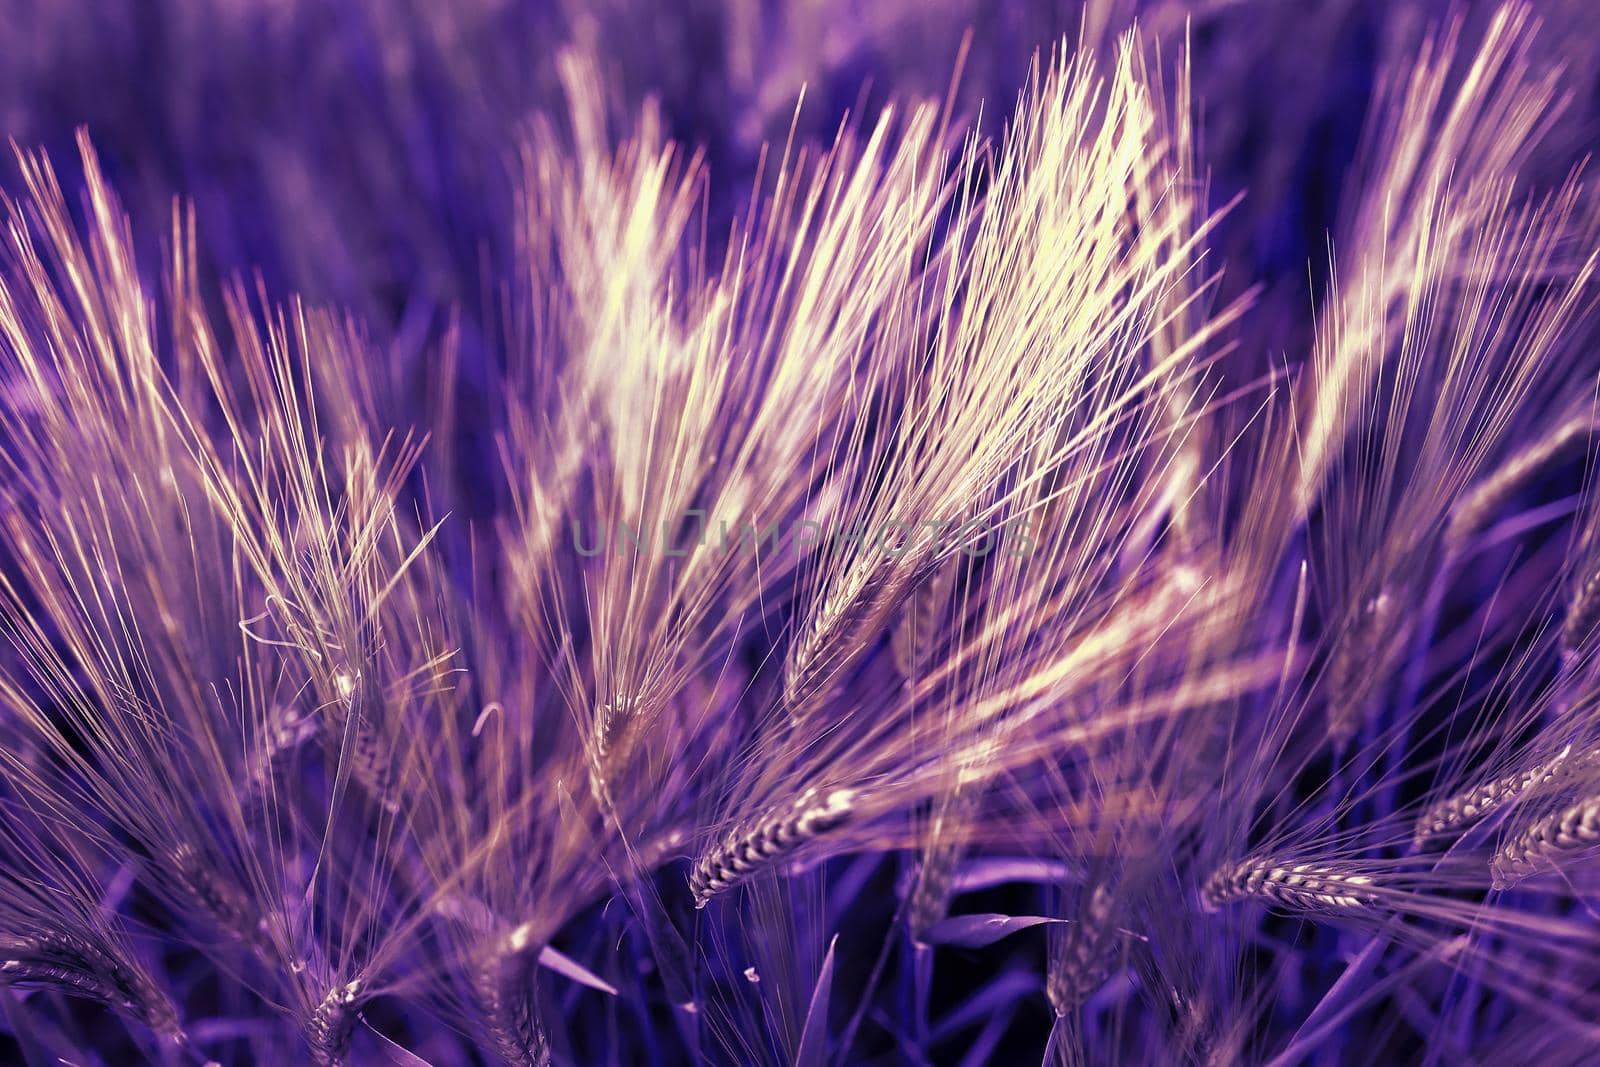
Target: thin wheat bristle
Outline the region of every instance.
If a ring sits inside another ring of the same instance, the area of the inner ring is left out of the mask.
[[[855,814],[856,793],[849,789],[834,789],[825,794],[813,787],[803,793],[783,811],[760,822],[750,832],[728,835],[695,864],[690,883],[696,906],[702,908],[715,896],[778,864],[800,847],[846,824]]]
[[[1251,900],[1260,900],[1306,911],[1362,909],[1377,904],[1378,897],[1367,888],[1374,884],[1373,876],[1309,862],[1295,863],[1270,858],[1244,860],[1216,871],[1206,882],[1201,893],[1202,905],[1209,911],[1215,911],[1228,904]]]

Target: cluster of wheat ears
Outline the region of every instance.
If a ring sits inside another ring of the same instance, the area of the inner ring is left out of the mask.
[[[1548,188],[1527,178],[1571,92],[1525,8],[1439,25],[1379,79],[1332,249],[1302,291],[1304,351],[1273,349],[1252,331],[1271,295],[1231,278],[1219,237],[1254,194],[1224,201],[1210,185],[1184,37],[1127,34],[1040,52],[1008,114],[957,93],[858,109],[820,143],[798,132],[766,143],[742,193],[716,181],[704,154],[670,136],[660,110],[616,107],[605,62],[580,40],[556,60],[561,102],[529,118],[504,156],[516,188],[492,310],[438,308],[434,328],[400,335],[208,262],[205,220],[175,188],[169,218],[129,216],[87,130],[71,163],[19,146],[0,245],[0,969],[9,1053],[30,1063],[984,1063],[1474,1062],[1590,1063],[1600,1002],[1600,503],[1586,478],[1599,424],[1595,307],[1600,208],[1578,169]],[[740,528],[829,530],[805,542],[688,535],[689,516]],[[940,527],[1027,530],[1026,553],[934,534]],[[596,552],[573,535],[650,528],[681,552],[623,539]]]

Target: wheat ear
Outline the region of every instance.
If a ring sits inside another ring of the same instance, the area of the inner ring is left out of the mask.
[[[1413,842],[1419,849],[1432,839],[1455,835],[1465,831],[1534,788],[1549,782],[1595,759],[1595,752],[1574,760],[1570,744],[1550,758],[1523,771],[1512,773],[1475,786],[1430,806],[1415,823]]]
[[[1397,605],[1387,591],[1380,591],[1365,606],[1335,652],[1330,665],[1327,732],[1331,742],[1342,746],[1352,741],[1369,711],[1369,704],[1381,684],[1397,638]]]
[[[550,1046],[539,1020],[537,1002],[537,962],[540,941],[533,935],[531,924],[524,923],[497,940],[475,969],[472,978],[475,992],[486,1023],[487,1035],[499,1059],[512,1067],[544,1067],[551,1062]]]
[[[1563,668],[1568,670],[1600,625],[1600,568],[1592,568],[1584,579],[1578,583],[1569,602],[1562,630],[1560,651]]]
[[[784,677],[784,700],[792,718],[799,722],[826,700],[845,672],[880,634],[892,612],[921,581],[928,570],[927,563],[884,560],[875,565],[857,587],[827,598],[812,624],[803,632],[791,656]]]
[[[356,687],[365,688],[366,684],[359,677],[351,684],[341,674],[337,679],[344,699],[335,707],[339,710],[332,720],[338,732],[334,739],[344,745],[343,738],[348,735],[348,741],[341,758],[350,767],[350,775],[366,792],[371,800],[390,813],[398,811],[399,805],[396,796],[396,778],[392,760],[372,718],[363,709],[357,699]]]
[[[1489,476],[1467,491],[1452,511],[1445,536],[1447,547],[1458,552],[1467,538],[1485,526],[1490,518],[1524,485],[1548,464],[1587,440],[1596,427],[1595,419],[1587,413],[1567,419],[1550,432],[1512,455]]]
[[[328,991],[311,1014],[306,1027],[306,1037],[313,1063],[320,1067],[343,1067],[347,1063],[356,1015],[355,1009],[363,988],[361,980],[355,980],[343,985],[336,985]]]
[[[712,897],[745,881],[762,870],[780,861],[799,847],[847,823],[855,812],[855,793],[848,789],[836,789],[821,797],[817,788],[811,788],[779,812],[762,820],[749,832],[731,834],[699,860],[692,871],[690,884],[697,908],[703,908]]]
[[[908,907],[907,924],[913,943],[926,944],[928,931],[947,916],[954,889],[954,881],[961,856],[966,846],[959,839],[943,838],[925,847]]]
[[[294,750],[317,735],[319,727],[316,717],[304,715],[291,704],[273,709],[267,720],[264,743],[249,759],[243,796],[246,800],[252,802],[260,800],[267,791],[277,761],[284,755]]]
[[[183,1038],[176,1009],[141,966],[129,959],[120,959],[82,937],[58,930],[24,936],[0,936],[0,983],[51,988],[75,996],[97,1001],[130,1014],[155,1032],[182,1042]]]
[[[169,859],[181,885],[194,902],[224,931],[258,952],[263,950],[267,944],[261,920],[248,898],[226,879],[217,876],[194,847],[183,842],[173,850]]]
[[[1111,973],[1117,942],[1117,932],[1112,924],[1115,898],[1105,884],[1096,884],[1076,922],[1052,928],[1050,932],[1050,955],[1046,986],[1048,1000],[1058,1017],[1065,1017],[1075,1011],[1103,986]]]
[[[925,676],[946,617],[952,591],[959,567],[959,558],[951,558],[936,568],[926,581],[910,595],[902,606],[900,618],[891,635],[891,649],[896,666],[903,679],[910,683]]]
[[[914,943],[925,944],[927,931],[947,916],[959,863],[966,849],[966,841],[957,830],[968,820],[977,799],[971,785],[959,778],[950,790],[936,800],[935,814],[931,822],[908,908],[908,928]]]
[[[1309,862],[1295,863],[1270,857],[1244,860],[1218,870],[1208,879],[1200,895],[1206,911],[1215,911],[1225,905],[1245,900],[1258,899],[1305,911],[1357,910],[1376,903],[1376,897],[1367,888],[1374,882],[1371,876]]]
[[[1600,795],[1591,795],[1534,823],[1502,846],[1492,861],[1493,888],[1500,890],[1509,888],[1526,877],[1543,869],[1555,867],[1565,855],[1582,851],[1600,844]]]

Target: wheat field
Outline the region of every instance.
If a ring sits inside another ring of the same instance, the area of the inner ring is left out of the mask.
[[[1600,126],[1600,40],[1585,2],[809,0],[350,0],[0,0],[0,114],[10,140],[0,191],[0,1062],[42,1065],[1078,1065],[1597,1064],[1600,1039],[1600,227],[1588,157]]]

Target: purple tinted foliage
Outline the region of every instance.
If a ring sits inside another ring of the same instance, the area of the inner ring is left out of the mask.
[[[0,281],[0,1061],[33,1064],[1256,1064],[1593,1062],[1600,973],[1600,501],[1595,495],[1600,205],[1586,182],[1600,104],[1600,42],[1587,2],[1004,0],[400,0],[0,0],[0,119],[10,140]]]

